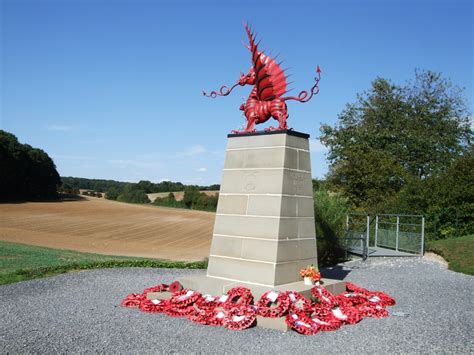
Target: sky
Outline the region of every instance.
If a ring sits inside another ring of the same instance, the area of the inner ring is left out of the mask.
[[[246,123],[239,108],[251,90],[251,86],[237,87],[228,97],[204,98],[201,93],[236,83],[241,71],[247,72],[250,67],[250,52],[241,44],[247,40],[242,21],[249,22],[261,40],[261,49],[278,55],[292,75],[292,95],[313,85],[316,65],[321,67],[320,93],[307,103],[288,102],[290,128],[310,134],[313,177],[321,178],[328,172],[327,149],[318,142],[321,124],[335,125],[346,104],[356,101],[357,94],[369,89],[372,81],[378,77],[389,79],[396,84],[403,84],[412,79],[416,68],[438,71],[464,89],[470,110],[474,113],[473,86],[473,22],[474,2],[467,0],[252,1],[77,0],[0,0],[1,43],[0,102],[0,128],[16,135],[20,141],[45,150],[53,159],[61,176],[110,179],[133,182],[170,180],[202,185],[220,183],[228,133]],[[277,123],[271,120],[256,127],[262,129]]]

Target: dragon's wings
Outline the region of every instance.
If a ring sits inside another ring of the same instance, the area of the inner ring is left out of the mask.
[[[258,44],[255,43],[255,38],[248,25],[245,25],[249,40],[249,48],[252,54],[252,61],[256,77],[255,84],[257,88],[257,96],[259,100],[268,101],[281,97],[286,91],[287,86],[285,73],[274,59],[258,51]]]

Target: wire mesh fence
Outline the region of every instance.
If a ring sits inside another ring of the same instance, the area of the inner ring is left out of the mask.
[[[369,256],[408,256],[414,254],[419,255],[423,255],[424,249],[424,217],[419,215],[404,215],[380,214],[373,216],[358,214],[348,214],[346,220],[346,233],[341,239],[341,245],[349,252],[362,255],[364,259]]]

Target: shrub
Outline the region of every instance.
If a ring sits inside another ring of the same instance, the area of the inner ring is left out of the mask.
[[[144,191],[140,190],[128,190],[130,191],[125,191],[121,194],[118,196],[117,200],[121,202],[134,203],[144,204],[145,203],[149,203],[150,201],[147,195]]]
[[[340,247],[338,238],[344,236],[345,231],[344,227],[345,219],[351,208],[351,205],[347,199],[338,194],[331,193],[325,190],[319,190],[314,192],[314,209],[316,228],[316,232],[318,243],[318,258],[320,263],[325,264],[331,264],[336,263],[343,258],[344,253]]]

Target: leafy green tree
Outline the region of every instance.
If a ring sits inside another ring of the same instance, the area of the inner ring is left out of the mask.
[[[0,130],[0,198],[8,199],[11,198],[46,198],[55,197],[57,193],[57,189],[61,184],[61,180],[52,159],[41,149],[34,148],[27,144],[21,144],[13,134]]]
[[[150,201],[147,195],[143,190],[135,189],[131,188],[133,189],[127,189],[121,194],[117,197],[117,200],[121,202],[135,203],[140,204],[149,203]]]
[[[146,193],[150,193],[155,192],[155,186],[152,182],[143,180],[142,180],[138,182],[137,187],[138,189],[142,190]]]
[[[197,187],[193,186],[190,186],[186,188],[184,192],[184,196],[182,201],[185,205],[187,208],[191,208],[192,209],[194,204],[197,202],[200,196],[200,193]]]
[[[447,170],[439,175],[430,177],[425,180],[413,179],[409,180],[399,194],[397,207],[403,210],[426,215],[426,228],[428,239],[448,238],[466,235],[474,233],[474,153],[472,149],[453,162]]]
[[[106,191],[105,198],[111,200],[117,200],[118,196],[120,195],[120,191],[119,189],[115,187],[111,187]]]
[[[348,105],[340,115],[336,126],[321,125],[321,142],[329,147],[330,171],[328,175],[328,183],[332,190],[339,191],[358,207],[369,212],[385,210],[390,206],[396,206],[399,192],[411,181],[424,181],[433,176],[441,174],[458,158],[469,149],[472,141],[472,135],[466,103],[461,90],[439,74],[429,71],[416,72],[415,80],[403,86],[396,85],[385,79],[378,78],[373,82],[370,90],[359,95],[356,102]]]

